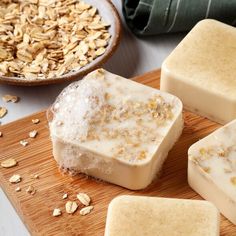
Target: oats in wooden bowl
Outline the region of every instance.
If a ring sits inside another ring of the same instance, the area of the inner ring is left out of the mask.
[[[87,0],[85,2],[80,0],[29,0],[25,1],[5,0],[0,1],[0,82],[4,83],[26,85],[36,85],[54,83],[71,80],[75,79],[99,66],[107,60],[117,46],[120,37],[120,21],[117,12],[111,2],[106,0],[101,1]]]

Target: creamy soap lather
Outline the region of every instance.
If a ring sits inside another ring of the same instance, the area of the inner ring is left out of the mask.
[[[168,152],[181,134],[183,126],[182,115],[182,103],[177,97],[143,85],[110,73],[100,68],[86,76],[82,81],[76,82],[67,87],[60,95],[52,107],[51,111],[53,115],[52,119],[49,123],[50,130],[53,147],[53,154],[55,159],[61,168],[75,174],[81,172],[100,179],[131,189],[141,189],[150,184],[160,170]]]

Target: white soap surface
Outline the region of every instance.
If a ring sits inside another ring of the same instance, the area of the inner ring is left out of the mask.
[[[86,76],[82,81],[76,82],[67,87],[59,96],[51,108],[52,118],[49,123],[53,146],[53,150],[54,156],[60,167],[75,172],[82,172],[107,181],[131,188],[142,188],[149,184],[161,166],[165,159],[169,150],[180,135],[183,127],[182,120],[182,104],[180,100],[174,96],[107,72],[105,70],[99,69]],[[124,176],[117,177],[116,171],[123,171]],[[143,177],[143,181],[138,179]],[[129,178],[125,182],[124,178]]]
[[[236,49],[235,45],[236,39],[236,28],[222,23],[215,20],[206,19],[198,23],[187,35],[165,60],[162,66],[161,81],[161,90],[168,92],[175,95],[181,99],[186,109],[220,123],[224,124],[236,118],[236,79],[235,75],[236,67]]]
[[[190,186],[204,198],[214,203],[221,213],[236,225],[236,119],[228,124],[212,133],[208,136],[194,144],[189,148],[188,155],[188,179]]]
[[[120,196],[114,199],[113,199],[108,208],[107,219],[106,223],[105,236],[137,236],[135,235],[160,236],[219,236],[219,226],[220,218],[219,213],[215,206],[207,201],[197,200],[190,200],[176,199],[152,197],[128,196]]]

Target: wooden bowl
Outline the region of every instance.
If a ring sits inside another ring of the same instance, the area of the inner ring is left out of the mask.
[[[78,79],[82,76],[98,68],[108,60],[112,55],[116,49],[120,41],[121,33],[121,23],[119,15],[115,7],[110,0],[85,0],[85,2],[97,8],[99,13],[104,20],[106,22],[110,23],[109,32],[111,36],[109,43],[104,54],[98,57],[94,60],[83,67],[79,70],[74,72],[69,72],[59,77],[52,78],[48,79],[29,80],[22,78],[14,77],[0,76],[0,84],[20,85],[23,86],[36,86],[50,84],[54,84]]]

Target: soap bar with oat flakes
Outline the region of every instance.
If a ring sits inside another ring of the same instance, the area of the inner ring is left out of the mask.
[[[214,203],[221,213],[233,223],[236,224],[236,119],[228,124],[209,135],[191,146],[188,151],[188,181],[190,186],[205,199]]]
[[[169,151],[180,136],[183,127],[182,114],[182,103],[178,98],[172,95],[121,77],[108,72],[102,69],[99,69],[89,74],[82,80],[71,84],[61,93],[51,108],[52,118],[49,122],[51,137],[53,145],[53,155],[58,164],[62,169],[74,174],[82,172],[90,176],[122,186],[131,189],[141,189],[147,187],[152,181],[160,170],[166,158]]]

